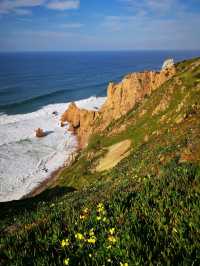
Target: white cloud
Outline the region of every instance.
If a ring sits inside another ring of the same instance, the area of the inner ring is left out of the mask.
[[[104,39],[105,41],[105,35],[108,36],[110,41],[120,47],[123,47],[127,49],[133,49],[137,48],[144,49],[199,49],[200,35],[200,29],[195,26],[200,24],[200,16],[197,14],[191,13],[187,11],[179,11],[175,17],[154,17],[144,14],[138,13],[133,15],[125,16],[107,16],[103,18],[99,28],[99,35],[104,34]]]
[[[172,11],[173,13],[174,9],[176,11],[182,9],[184,4],[182,1],[178,0],[139,0],[141,1],[133,0],[117,0],[119,1],[129,8],[133,8],[131,9],[136,13],[140,12],[151,13],[149,12],[154,13],[158,15],[164,15]]]
[[[14,13],[18,15],[26,15],[31,14],[31,8],[42,6],[46,8],[55,10],[60,11],[68,10],[73,9],[78,9],[80,6],[80,0],[4,0],[0,1],[0,14],[5,14]]]
[[[163,1],[155,0],[146,0],[145,2],[148,7],[159,12],[159,11],[163,12],[165,11],[169,11],[172,7],[173,6],[175,5],[177,1],[175,0],[161,0]]]
[[[2,14],[6,14],[11,12],[16,12],[17,14],[17,12],[22,13],[23,12],[17,11],[15,10],[22,10],[24,8],[29,8],[38,6],[42,5],[47,1],[45,0],[11,0],[4,0],[0,2],[0,13]],[[26,10],[25,12],[27,13]]]
[[[80,6],[80,1],[78,0],[68,0],[62,1],[58,0],[56,1],[50,1],[47,5],[48,8],[51,9],[58,10],[62,11],[72,9],[78,9]]]
[[[79,23],[69,23],[61,25],[61,28],[72,29],[79,29],[84,26],[83,24]]]

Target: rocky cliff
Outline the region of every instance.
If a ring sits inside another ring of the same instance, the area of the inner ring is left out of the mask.
[[[64,113],[61,118],[61,123],[68,122],[70,123],[70,130],[76,133],[79,139],[80,146],[83,147],[87,146],[88,140],[91,135],[92,134],[103,131],[112,121],[117,119],[124,115],[132,109],[138,103],[144,99],[144,97],[149,95],[155,90],[172,77],[176,72],[175,66],[170,60],[170,64],[165,62],[160,72],[151,71],[147,71],[139,73],[132,73],[125,76],[123,80],[119,84],[110,83],[107,90],[107,100],[99,111],[90,111],[78,108],[75,103],[71,103],[68,109]]]

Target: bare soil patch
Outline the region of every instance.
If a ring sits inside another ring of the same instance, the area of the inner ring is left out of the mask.
[[[98,164],[96,168],[96,171],[99,172],[111,169],[112,168],[118,164],[121,160],[128,156],[130,152],[131,140],[127,139],[111,146],[108,149],[108,151],[104,157],[100,159]]]

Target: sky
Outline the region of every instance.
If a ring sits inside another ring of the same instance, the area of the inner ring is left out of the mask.
[[[70,51],[115,50],[200,50],[200,0],[0,0],[0,52],[14,51]]]

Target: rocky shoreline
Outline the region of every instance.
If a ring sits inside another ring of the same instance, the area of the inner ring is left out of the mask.
[[[136,104],[140,102],[173,76],[175,75],[176,71],[175,65],[172,60],[166,60],[160,72],[152,71],[146,71],[139,73],[133,73],[126,75],[122,81],[118,84],[110,83],[107,89],[107,98],[102,107],[98,110],[89,110],[79,107],[73,102],[69,105],[67,110],[62,115],[60,121],[62,127],[65,123],[69,123],[70,125],[68,130],[77,136],[78,146],[76,152],[72,154],[65,164],[65,165],[59,168],[51,174],[49,178],[45,180],[32,191],[23,197],[23,199],[36,196],[49,187],[54,186],[64,168],[65,168],[72,164],[78,152],[79,151],[87,146],[90,136],[96,133],[100,133],[113,121],[118,119],[130,111]]]

